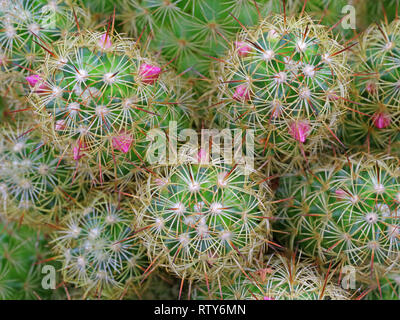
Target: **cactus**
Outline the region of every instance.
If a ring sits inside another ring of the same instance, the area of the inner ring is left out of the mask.
[[[374,273],[375,265],[392,266],[398,265],[400,253],[398,208],[400,187],[398,175],[394,173],[390,158],[377,159],[359,155],[349,159],[343,158],[335,159],[319,165],[315,165],[309,172],[290,175],[281,178],[280,185],[277,194],[278,199],[290,199],[281,203],[278,220],[282,232],[281,237],[283,242],[292,248],[298,248],[307,255],[314,258],[325,266],[330,262],[337,263],[341,266],[350,265],[360,271],[366,268],[370,276]]]
[[[147,135],[152,129],[167,130],[170,121],[177,121],[182,127],[189,124],[189,108],[188,104],[191,100],[191,93],[177,76],[167,70],[152,58],[141,53],[137,47],[137,43],[131,40],[122,38],[118,35],[111,35],[108,31],[103,33],[97,32],[84,33],[72,40],[63,40],[55,44],[53,53],[49,55],[42,69],[30,79],[33,86],[31,101],[34,111],[38,114],[41,131],[49,140],[58,145],[77,162],[92,162],[91,168],[100,172],[124,171],[121,174],[128,174],[122,167],[128,165],[132,167],[145,164],[146,149],[149,143]],[[125,159],[125,163],[115,158]],[[114,180],[122,176],[114,176]]]
[[[251,0],[237,1],[228,0],[218,1],[206,0],[174,1],[120,0],[118,18],[123,24],[123,31],[138,38],[144,31],[143,39],[147,43],[151,38],[150,45],[154,50],[160,50],[168,61],[173,59],[178,72],[187,74],[194,78],[208,76],[209,69],[214,60],[209,57],[216,57],[222,54],[227,47],[227,42],[233,39],[235,35],[240,29],[240,24],[248,26],[256,24],[260,17],[272,12],[282,12],[282,5],[281,1],[261,0],[255,1]],[[294,0],[287,2],[287,10],[295,10],[298,6]],[[201,82],[197,85],[202,87]]]
[[[19,120],[15,126],[11,124],[4,126],[1,131],[3,142],[0,152],[1,163],[0,168],[0,177],[2,208],[7,216],[20,219],[26,222],[35,224],[42,221],[49,222],[58,219],[61,209],[69,205],[85,194],[85,185],[76,169],[69,164],[44,140],[34,131],[34,124],[27,121]]]
[[[150,259],[155,263],[161,265],[184,280],[197,280],[206,281],[219,276],[219,273],[235,268],[239,260],[246,264],[269,243],[269,220],[272,212],[271,195],[267,185],[255,177],[243,175],[241,167],[224,165],[215,160],[209,164],[183,163],[179,165],[151,169],[155,173],[149,177],[145,192],[149,199],[144,201],[139,214],[140,233],[147,248]]]
[[[53,0],[46,1],[42,0],[27,1],[25,0],[14,0],[12,1],[5,1],[6,5],[4,7],[2,16],[0,16],[0,22],[1,28],[5,31],[0,34],[0,49],[1,55],[0,64],[3,69],[17,70],[25,74],[36,67],[44,58],[46,52],[51,47],[51,43],[56,40],[78,31],[80,27],[79,24],[83,27],[89,24],[89,18],[87,12],[76,6],[68,4],[67,1]]]
[[[288,257],[281,254],[273,254],[267,256],[264,263],[259,263],[254,267],[241,273],[229,278],[218,288],[217,283],[211,292],[203,287],[198,287],[194,294],[195,299],[208,299],[239,300],[347,300],[351,297],[348,292],[333,283],[332,274],[327,274],[325,277],[321,276],[316,266],[310,261],[302,261],[294,256]]]
[[[371,285],[370,290],[371,290],[368,294],[366,298],[369,300],[400,300],[400,278],[399,274],[400,274],[399,270],[389,270],[382,276],[376,281]]]
[[[129,205],[126,200],[121,199],[118,194],[105,194],[98,192],[91,192],[88,202],[82,203],[71,209],[61,222],[59,231],[54,234],[53,247],[57,260],[62,263],[61,273],[65,282],[76,286],[82,289],[84,299],[93,297],[104,298],[127,298],[140,288],[140,281],[144,279],[142,275],[147,267],[147,259],[144,253],[144,248],[138,238],[134,236],[135,224],[131,217],[135,215],[134,208]]]
[[[53,293],[53,289],[43,289],[42,284],[41,262],[48,258],[49,254],[46,244],[46,240],[44,234],[27,226],[19,226],[17,223],[5,220],[0,214],[0,300],[26,300],[49,299]],[[45,264],[52,265],[51,261]]]
[[[326,27],[316,24],[307,16],[299,17],[280,15],[274,15],[262,21],[256,28],[243,31],[232,45],[227,55],[222,59],[215,73],[216,84],[220,92],[212,110],[215,122],[221,127],[235,127],[255,130],[255,146],[259,161],[273,163],[272,167],[278,168],[286,164],[289,170],[295,165],[307,162],[307,158],[312,156],[325,147],[339,143],[335,131],[345,109],[344,105],[347,95],[348,80],[346,75],[348,71],[346,49],[336,41]]]
[[[371,1],[357,0],[353,0],[352,3],[355,7],[357,11],[358,26],[360,27],[360,31],[367,29],[371,25],[375,23],[379,23],[385,20],[390,22],[398,17],[398,12],[399,0],[383,0]]]
[[[362,145],[368,150],[392,151],[397,152],[397,145],[399,141],[399,124],[400,114],[398,109],[399,93],[399,70],[396,58],[399,49],[400,33],[400,25],[399,20],[395,20],[389,25],[385,23],[371,26],[365,33],[360,41],[354,63],[355,80],[353,112],[349,113],[343,125],[343,131],[344,141],[350,144]]]

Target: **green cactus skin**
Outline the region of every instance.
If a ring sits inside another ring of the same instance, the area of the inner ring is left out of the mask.
[[[26,300],[49,299],[54,291],[50,289],[43,289],[42,284],[41,262],[48,258],[50,252],[46,247],[46,240],[44,234],[27,226],[21,226],[15,222],[8,221],[0,215],[0,300]],[[53,265],[52,261],[45,264]]]
[[[137,167],[145,163],[146,148],[150,145],[147,135],[153,129],[167,130],[170,121],[177,121],[179,126],[187,127],[190,123],[191,91],[176,74],[163,68],[154,58],[140,52],[135,41],[122,38],[118,35],[109,35],[108,31],[103,33],[97,32],[88,32],[72,40],[64,41],[54,44],[54,55],[49,55],[42,69],[38,72],[43,81],[38,81],[31,94],[31,103],[39,118],[40,128],[44,135],[61,148],[68,148],[63,151],[79,163],[89,161],[94,169],[104,173],[108,171],[115,175],[114,180],[129,173],[133,162]]]
[[[399,270],[393,270],[393,272],[388,272],[383,276],[379,280],[379,286],[377,282],[372,288],[373,290],[367,295],[366,300],[400,300],[400,279],[399,274],[400,274]]]
[[[359,26],[359,30],[362,31],[366,29],[371,25],[375,23],[379,23],[387,19],[389,23],[397,18],[399,0],[379,0],[373,1],[357,0],[353,0],[354,5],[357,11],[357,17]]]
[[[301,173],[290,176],[282,177],[277,194],[278,199],[292,199],[281,203],[279,210],[278,222],[281,233],[282,242],[292,248],[298,248],[310,257],[315,259],[325,266],[330,262],[353,266],[358,270],[366,269],[371,275],[376,265],[390,266],[398,265],[400,248],[398,210],[400,186],[398,175],[394,173],[390,158],[380,159],[359,155],[349,159],[343,158],[329,161],[323,165],[317,165],[307,173]]]
[[[93,192],[86,203],[80,203],[77,207],[70,210],[68,215],[61,221],[60,230],[54,234],[53,249],[62,265],[61,273],[65,282],[75,285],[83,290],[83,298],[100,298],[115,299],[127,297],[140,287],[140,280],[143,280],[142,274],[146,270],[148,263],[141,242],[134,236],[135,226],[134,218],[136,213],[134,208],[117,194],[106,194]]]
[[[243,265],[250,262],[253,256],[265,248],[268,243],[270,230],[269,221],[272,213],[271,194],[265,183],[257,183],[256,177],[245,176],[239,166],[232,167],[215,162],[208,164],[197,164],[184,162],[177,166],[153,168],[154,175],[149,177],[145,193],[149,199],[142,200],[143,204],[139,214],[139,224],[142,238],[148,250],[148,254],[151,260],[169,270],[185,280],[204,280],[218,277],[220,273],[235,267],[237,262],[242,260]]]
[[[187,286],[183,285],[182,291],[181,288],[181,280],[163,272],[159,271],[155,274],[152,274],[149,278],[146,288],[142,294],[140,295],[140,299],[145,300],[175,300],[179,298],[182,300],[187,296]]]
[[[307,163],[307,157],[311,157],[323,148],[339,143],[335,132],[345,110],[344,105],[347,95],[348,82],[347,75],[348,71],[346,48],[339,44],[325,26],[315,24],[308,16],[299,17],[279,15],[272,15],[254,28],[242,32],[226,56],[222,58],[214,77],[220,92],[213,107],[209,107],[217,125],[221,127],[233,127],[254,130],[257,159],[262,162],[269,162],[275,169],[285,166],[290,169],[295,165]]]
[[[326,276],[322,276],[315,265],[309,260],[302,261],[294,256],[289,257],[279,254],[273,254],[266,257],[266,261],[262,264],[258,263],[253,268],[244,271],[228,278],[220,285],[215,284],[209,289],[202,287],[196,288],[193,297],[197,299],[247,300],[348,300],[350,297],[349,293],[332,282],[332,273]]]
[[[36,224],[42,222],[49,222],[57,220],[62,208],[68,206],[85,194],[85,183],[76,169],[61,158],[63,157],[34,131],[35,124],[27,121],[18,120],[16,125],[9,124],[1,127],[2,145],[0,149],[0,179],[1,193],[0,198],[2,202],[0,212],[10,217],[20,219],[24,222]]]
[[[373,150],[388,151],[398,154],[398,145],[400,141],[400,133],[399,126],[400,112],[398,107],[400,96],[399,86],[400,76],[400,70],[398,66],[398,58],[400,47],[400,20],[395,20],[389,26],[385,23],[371,26],[362,37],[354,58],[353,67],[355,73],[354,90],[354,99],[356,103],[352,106],[354,112],[349,112],[342,129],[345,143],[351,145],[360,145],[369,151]]]

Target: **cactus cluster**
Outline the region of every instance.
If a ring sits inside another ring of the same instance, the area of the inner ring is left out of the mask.
[[[400,291],[400,173],[399,168],[400,37],[397,0],[220,0],[0,0],[0,299],[183,299],[272,300],[399,300]]]

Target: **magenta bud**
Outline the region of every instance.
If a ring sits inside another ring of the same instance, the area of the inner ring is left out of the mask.
[[[274,298],[266,296],[265,297],[264,295],[263,300],[276,300]]]
[[[161,72],[161,68],[159,67],[144,63],[144,64],[141,65],[139,69],[139,74],[141,77],[143,82],[147,84],[153,84],[158,78]]]
[[[366,90],[369,94],[373,94],[375,93],[377,88],[376,89],[376,84],[373,82],[368,82],[366,85]]]
[[[197,156],[197,160],[199,163],[203,163],[206,162],[207,158],[207,153],[205,149],[201,148],[198,152]]]
[[[80,141],[77,146],[76,145],[73,149],[73,158],[74,160],[78,160],[82,158],[83,156],[82,152],[85,147],[85,144]]]
[[[331,91],[327,94],[329,100],[334,101],[336,101],[340,99],[340,98],[335,92]]]
[[[335,192],[336,197],[340,199],[343,199],[347,197],[347,193],[342,189],[338,188],[340,189],[336,189]]]
[[[65,120],[60,119],[62,120],[57,120],[55,124],[55,130],[57,131],[61,131],[65,129],[66,128],[65,121]]]
[[[112,45],[111,39],[110,38],[108,34],[106,33],[102,35],[99,41],[99,45],[104,49],[109,49]]]
[[[251,51],[252,50],[250,46],[244,42],[240,41],[236,41],[235,44],[237,51],[239,56],[244,57],[248,55]]]
[[[31,75],[25,78],[30,86],[32,87],[36,87],[38,83],[40,83],[39,88],[40,90],[35,91],[38,93],[42,92],[42,90],[47,90],[48,88],[46,84],[45,85],[42,79],[39,75]]]
[[[122,134],[122,135],[115,137],[113,137],[112,141],[112,145],[114,149],[118,150],[124,153],[127,153],[132,145],[133,139],[130,135],[126,134]]]
[[[32,87],[36,86],[37,83],[42,80],[40,76],[38,75],[30,75],[25,78],[30,86]]]
[[[308,123],[304,121],[300,121],[298,122],[294,122],[290,125],[289,132],[292,137],[296,140],[302,143],[304,143],[306,140],[310,132],[310,128],[311,129]]]
[[[390,115],[381,112],[374,114],[373,119],[374,126],[378,128],[378,129],[382,129],[387,127],[390,126],[391,120]]]
[[[250,99],[250,93],[248,88],[247,85],[243,84],[236,87],[233,97],[233,99],[234,99],[238,101],[246,101]]]

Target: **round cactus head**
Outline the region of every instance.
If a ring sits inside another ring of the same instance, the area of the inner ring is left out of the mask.
[[[397,174],[395,174],[389,159],[377,159],[360,156],[349,159],[337,159],[321,165],[317,165],[307,174],[289,175],[281,179],[277,198],[292,199],[281,203],[279,222],[284,231],[283,241],[290,247],[300,249],[309,256],[314,258],[326,265],[330,262],[353,266],[359,269],[366,267],[371,275],[377,265],[392,265],[398,263],[400,249],[399,232],[400,225],[398,212],[400,196],[400,182]]]
[[[355,102],[352,107],[353,112],[349,113],[347,118],[343,125],[343,135],[346,143],[362,145],[369,149],[394,151],[393,145],[400,141],[399,128],[400,113],[398,107],[400,99],[400,69],[398,64],[400,44],[400,20],[395,20],[391,24],[381,23],[372,25],[363,35],[355,53],[354,64],[354,98]]]
[[[60,230],[54,234],[53,248],[62,264],[62,273],[64,281],[82,288],[85,297],[93,296],[111,298],[121,298],[129,292],[134,292],[134,288],[139,286],[139,282],[143,279],[142,274],[148,264],[140,242],[134,235],[135,226],[132,217],[132,208],[126,201],[122,201],[118,195],[108,195],[100,193],[92,193],[86,206],[82,205],[71,210],[69,214],[62,221]]]
[[[16,125],[10,124],[2,127],[0,131],[3,141],[0,151],[0,182],[2,193],[0,197],[3,202],[4,214],[13,218],[20,218],[23,222],[33,223],[44,221],[48,222],[57,220],[62,209],[78,200],[84,194],[85,186],[83,179],[74,166],[70,164],[44,139],[38,133],[35,129],[35,123],[28,120],[17,120]]]
[[[140,216],[141,233],[151,258],[184,279],[195,280],[208,280],[212,276],[235,267],[235,262],[243,260],[244,265],[268,243],[270,230],[269,223],[271,217],[270,190],[262,183],[258,183],[249,176],[245,176],[237,166],[232,167],[220,164],[201,164],[188,162],[180,165],[159,168],[149,179],[146,191],[149,197],[144,203]]]
[[[149,144],[148,133],[156,129],[165,130],[171,121],[176,121],[182,126],[189,121],[187,104],[191,94],[177,76],[167,70],[152,58],[140,53],[136,42],[107,32],[99,32],[89,33],[79,36],[72,40],[64,40],[54,44],[54,53],[49,55],[41,70],[29,79],[33,84],[31,100],[34,109],[39,116],[40,129],[49,140],[66,148],[65,152],[78,162],[93,161],[93,167],[102,172],[120,170],[122,157],[140,167],[145,161],[145,150]]]
[[[253,28],[242,31],[226,56],[221,61],[214,73],[220,92],[215,108],[215,120],[221,126],[228,126],[252,129],[255,133],[256,150],[260,159],[269,160],[278,164],[284,162],[296,162],[307,157],[326,145],[337,143],[338,139],[335,133],[338,121],[343,113],[348,83],[346,74],[348,73],[346,48],[337,42],[327,27],[317,24],[308,16],[298,17],[291,17],[283,15],[272,15]]]

